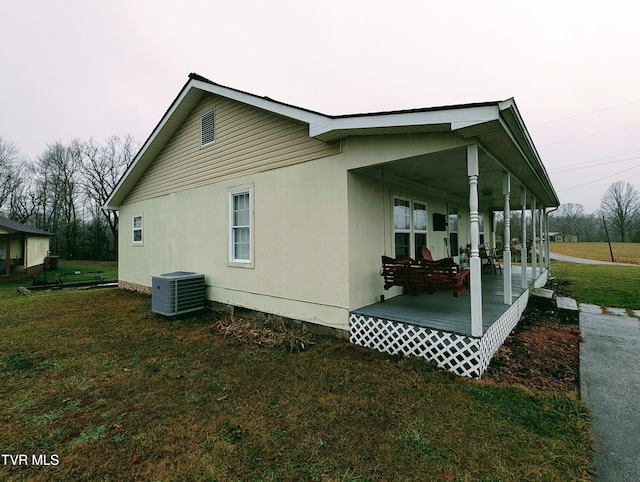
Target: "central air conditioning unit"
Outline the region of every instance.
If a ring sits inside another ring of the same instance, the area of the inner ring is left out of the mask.
[[[167,273],[152,277],[152,311],[159,314],[167,316],[174,316],[203,309],[205,306],[205,292],[204,275],[191,272],[178,271]]]

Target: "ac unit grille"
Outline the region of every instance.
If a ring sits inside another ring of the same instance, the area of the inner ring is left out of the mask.
[[[166,316],[173,316],[203,309],[205,306],[205,294],[204,275],[190,272],[177,271],[179,272],[166,273],[152,278],[152,311]]]

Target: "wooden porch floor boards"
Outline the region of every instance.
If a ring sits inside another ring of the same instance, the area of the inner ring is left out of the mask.
[[[470,291],[457,298],[453,297],[450,290],[439,290],[430,296],[424,290],[415,295],[405,294],[354,310],[352,313],[406,323],[442,331],[453,332],[471,337]],[[483,334],[497,320],[505,313],[509,306],[504,304],[503,297],[504,292],[503,275],[494,276],[490,271],[484,270],[482,276],[482,290]],[[524,292],[521,286],[521,269],[519,265],[512,267],[512,286],[513,294],[512,303]],[[532,269],[527,267],[527,278],[529,286],[533,284]]]

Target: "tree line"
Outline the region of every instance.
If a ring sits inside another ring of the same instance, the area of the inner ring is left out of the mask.
[[[640,193],[629,183],[625,181],[618,181],[611,184],[601,198],[600,208],[594,213],[586,213],[584,205],[576,203],[564,203],[555,210],[549,212],[549,232],[558,236],[564,241],[597,242],[607,241],[630,242],[640,242]],[[513,241],[521,242],[521,211],[512,211],[510,219],[510,229]],[[527,237],[527,244],[531,243],[532,236],[531,229],[531,218],[528,213],[525,218]],[[503,229],[503,222],[502,213],[498,213],[496,221],[496,232],[501,233]]]
[[[51,242],[51,253],[69,259],[115,260],[117,256],[117,241],[118,219],[117,212],[104,209],[105,202],[138,150],[138,144],[130,135],[123,138],[112,136],[101,144],[92,139],[85,141],[75,139],[66,144],[59,142],[51,144],[34,160],[24,159],[14,143],[0,138],[0,213],[12,220],[51,232],[55,235]]]
[[[562,204],[558,209],[550,214],[550,231],[558,233],[563,236],[575,237],[576,241],[606,241],[631,242],[640,242],[640,193],[627,181],[616,181],[610,185],[601,198],[600,208],[596,213],[587,214],[582,204],[570,203]]]

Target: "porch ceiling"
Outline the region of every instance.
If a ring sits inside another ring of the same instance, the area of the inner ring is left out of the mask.
[[[414,190],[421,191],[455,202],[468,205],[469,195],[469,182],[467,172],[467,152],[466,147],[462,147],[403,159],[379,165],[365,167],[355,171],[377,178],[382,178],[387,182],[391,182],[406,186]],[[481,210],[502,210],[504,206],[504,199],[502,194],[504,169],[486,152],[480,148],[479,155],[479,163],[480,173],[478,179],[478,191]],[[519,179],[511,179],[511,209],[521,209],[519,193],[521,188]]]
[[[455,106],[445,109],[384,114],[369,117],[335,120],[336,125],[317,134],[323,140],[352,135],[385,135],[391,133],[386,129],[393,128],[392,133],[412,134],[418,132],[451,132],[467,143],[479,146],[479,180],[480,208],[501,210],[505,207],[502,193],[503,173],[511,173],[511,209],[520,209],[520,189],[526,188],[528,204],[533,196],[543,207],[558,207],[560,202],[513,99],[496,103],[471,106]],[[467,200],[469,192],[465,146],[430,154],[395,160],[384,165],[385,175],[390,179],[434,192],[444,197]],[[361,171],[380,177],[381,164]]]

